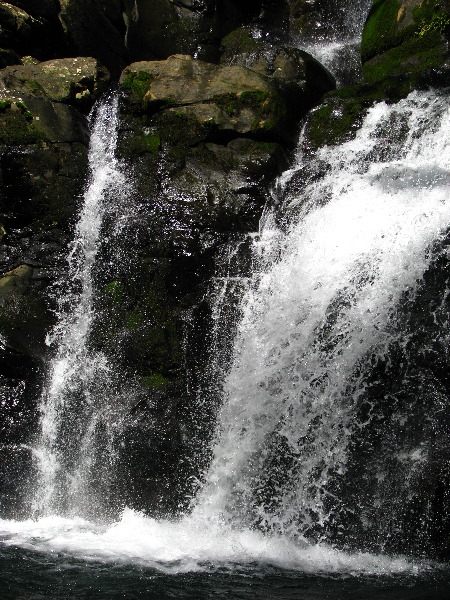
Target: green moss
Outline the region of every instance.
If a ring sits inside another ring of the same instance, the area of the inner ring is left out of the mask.
[[[261,90],[256,90],[254,91],[247,91],[240,94],[239,98],[244,104],[254,106],[258,105],[269,97],[269,93],[265,91]]]
[[[45,92],[41,85],[37,82],[33,80],[28,80],[24,82],[24,86],[31,92],[34,94],[41,95],[45,95]]]
[[[376,55],[402,42],[405,34],[408,35],[407,28],[400,34],[398,32],[397,19],[400,7],[398,0],[374,0],[367,20],[364,29],[361,42],[361,55],[363,63]]]
[[[122,83],[122,87],[132,93],[137,99],[142,100],[147,92],[150,84],[154,77],[150,74],[145,72],[132,72],[127,75]]]
[[[252,131],[260,130],[272,130],[277,126],[280,119],[284,116],[285,108],[276,92],[268,92],[264,90],[243,91],[239,96],[231,93],[216,95],[210,100],[213,102],[230,117],[238,116],[241,111],[245,108],[249,108],[256,115],[251,127]]]
[[[222,61],[232,60],[236,56],[243,54],[246,54],[263,52],[265,48],[264,42],[253,38],[250,31],[244,27],[233,31],[227,35],[222,40],[222,51],[223,49]]]
[[[351,98],[342,101],[337,97],[329,99],[328,102],[310,113],[306,133],[307,138],[310,148],[314,150],[325,145],[335,145],[341,143],[350,139],[356,132],[361,123],[367,108],[372,103],[369,99]]]
[[[219,94],[212,97],[211,101],[229,116],[237,115],[241,107],[238,97],[234,94],[230,93],[223,94]]]
[[[154,373],[150,375],[140,376],[140,380],[143,385],[148,388],[161,388],[165,386],[169,383],[169,379],[165,377],[159,373]]]
[[[9,100],[4,100],[0,101],[0,112],[5,112],[6,109],[11,107],[11,101]]]
[[[361,44],[361,55],[363,63],[374,57],[402,44],[410,38],[419,35],[419,37],[433,31],[442,31],[441,27],[445,27],[444,22],[449,19],[436,0],[425,0],[417,4],[412,10],[412,23],[402,27],[401,4],[396,0],[375,0],[370,11],[363,33]]]
[[[156,135],[146,135],[145,138],[145,143],[148,151],[152,153],[156,153],[159,150],[161,142],[160,137]]]
[[[38,143],[46,140],[45,135],[35,127],[32,122],[32,115],[27,111],[19,112],[8,110],[5,114],[0,116],[0,143],[13,146],[18,145],[26,145]]]
[[[127,156],[134,155],[140,155],[146,153],[156,154],[160,148],[161,140],[158,135],[148,134],[140,131],[133,134],[131,134],[128,139],[126,145],[126,150]]]
[[[405,7],[400,8],[400,3],[395,0],[375,0],[364,30],[361,48],[364,82],[371,83],[391,77],[390,87],[395,86],[394,76],[400,77],[398,90],[394,95],[401,97],[409,85],[404,76],[407,73],[417,73],[435,67],[439,68],[444,63],[446,52],[446,45],[441,34],[450,22],[450,18],[442,9],[440,4],[434,0],[426,0],[418,3],[411,11],[411,22],[402,28],[402,23],[405,13]]]
[[[438,67],[442,65],[445,50],[444,46],[441,42],[441,37],[439,31],[431,31],[420,37],[416,36],[407,40],[399,46],[391,49],[363,64],[363,71],[364,81],[368,83],[379,81],[387,77],[422,71],[434,67]]]
[[[19,109],[26,120],[30,121],[34,118],[32,114],[28,109],[25,103],[21,101],[19,101],[15,103],[16,105]]]
[[[115,302],[119,302],[123,299],[124,291],[124,284],[119,281],[113,281],[104,286],[103,290],[105,294],[109,295]]]

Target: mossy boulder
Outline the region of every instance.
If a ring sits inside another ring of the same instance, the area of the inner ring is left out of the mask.
[[[266,39],[256,36],[254,30],[247,28],[241,28],[230,33],[222,42],[224,51],[221,58],[221,64],[244,66],[270,79],[286,103],[288,112],[294,117],[303,116],[311,106],[317,102],[323,94],[333,89],[336,84],[333,77],[316,59],[306,52],[296,48],[274,45]]]
[[[0,100],[0,145],[12,146],[33,144],[45,141],[46,137],[42,131],[33,124],[33,116],[24,101],[7,99]]]
[[[194,121],[204,130],[204,138],[213,140],[215,132],[232,132],[235,136],[244,134],[269,140],[289,139],[294,132],[292,127],[309,105],[313,104],[322,93],[332,88],[334,83],[328,74],[321,80],[310,66],[315,60],[305,61],[303,53],[291,57],[287,51],[273,57],[270,74],[268,66],[264,74],[238,64],[217,65],[200,61],[186,55],[174,55],[163,61],[147,61],[134,63],[125,69],[120,80],[128,99],[129,110],[150,115],[166,111]],[[296,102],[291,101],[294,95]]]
[[[363,33],[361,47],[364,81],[369,83],[391,77],[401,76],[402,78],[407,74],[415,74],[436,69],[449,68],[448,35],[450,28],[450,7],[447,2],[436,0],[375,0],[366,22]]]
[[[231,32],[222,39],[221,44],[221,63],[226,64],[240,64],[246,66],[250,66],[255,70],[259,70],[257,64],[259,59],[263,58],[263,54],[267,49],[267,44],[262,38],[256,36],[253,29],[249,27],[242,27]],[[263,74],[266,74],[265,69],[265,62],[263,59],[262,64]]]
[[[285,117],[286,110],[282,99],[268,79],[244,67],[238,66],[219,66],[194,59],[187,55],[174,55],[163,61],[151,61],[135,63],[126,68],[121,77],[122,87],[143,110],[151,114],[167,109],[177,114],[192,118],[202,125],[212,128],[231,130],[238,133],[265,132],[279,129]]]
[[[78,57],[74,58],[55,59],[35,64],[30,61],[25,64],[10,66],[0,71],[0,80],[5,91],[13,91],[16,95],[21,93],[38,97],[44,97],[52,101],[72,104],[84,110],[89,110],[95,100],[106,88],[109,82],[109,73],[96,59],[88,57]]]

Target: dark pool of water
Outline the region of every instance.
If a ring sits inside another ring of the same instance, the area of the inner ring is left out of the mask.
[[[191,573],[165,574],[155,569],[130,565],[98,562],[86,562],[59,554],[46,554],[20,548],[0,546],[0,600],[128,600],[141,599],[154,600],[185,598],[199,600],[209,599],[252,600],[256,599],[313,600],[444,600],[450,599],[450,571],[439,569],[419,575],[372,576],[314,575],[266,566],[254,565],[238,566],[221,570],[211,566],[203,572]]]

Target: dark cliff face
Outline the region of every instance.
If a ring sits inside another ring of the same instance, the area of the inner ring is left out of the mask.
[[[53,284],[66,270],[65,258],[83,193],[87,170],[88,112],[110,83],[120,79],[121,119],[118,155],[131,182],[129,203],[134,216],[119,233],[107,222],[96,275],[96,319],[91,344],[107,354],[126,386],[128,381],[137,395],[125,429],[116,496],[131,506],[157,514],[163,509],[177,512],[189,475],[199,475],[205,442],[211,434],[214,405],[209,414],[195,415],[197,388],[206,364],[210,308],[204,297],[221,250],[230,239],[242,239],[256,227],[275,177],[288,165],[301,123],[307,114],[307,151],[351,138],[366,109],[378,99],[396,100],[416,87],[430,82],[445,85],[448,5],[425,2],[424,17],[414,13],[407,29],[413,42],[419,37],[433,56],[433,63],[416,61],[419,50],[395,30],[390,39],[378,46],[372,32],[381,20],[392,33],[402,3],[375,0],[363,38],[364,82],[335,91],[333,77],[307,53],[292,48],[291,41],[336,34],[348,21],[346,14],[352,7],[327,0],[251,0],[94,0],[18,0],[0,5],[0,229],[2,277],[0,281],[0,384],[4,400],[1,428],[8,444],[26,442],[36,429],[36,404],[49,353],[44,339],[56,319]],[[29,461],[4,451],[3,472],[21,471],[16,489],[3,488],[5,503],[15,504]],[[406,44],[396,65],[403,77],[391,78],[391,55],[400,44]],[[415,67],[405,71],[405,62]]]

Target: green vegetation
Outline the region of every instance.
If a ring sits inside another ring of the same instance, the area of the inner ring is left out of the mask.
[[[31,121],[33,118],[32,114],[28,109],[25,103],[21,101],[19,101],[15,103],[21,112],[21,113],[25,118],[26,120]]]
[[[130,72],[125,78],[122,84],[123,88],[129,91],[138,99],[142,101],[149,88],[149,86],[154,77],[150,74],[145,72]]]
[[[238,95],[231,93],[222,94],[214,96],[211,101],[230,117],[237,116],[244,108],[248,108],[255,114],[255,118],[252,124],[252,130],[272,130],[278,125],[279,121],[284,115],[285,108],[276,92],[270,92],[262,90],[253,90],[243,92]]]
[[[425,35],[430,32],[436,31],[443,32],[450,24],[450,16],[440,12],[433,14],[430,20],[424,20],[420,23],[419,28],[414,34],[420,37]]]
[[[375,0],[372,5],[368,18],[365,25],[361,42],[361,55],[363,63],[375,56],[394,46],[401,44],[405,37],[410,34],[407,27],[400,32],[398,31],[397,18],[400,7],[398,0]]]
[[[28,80],[24,82],[24,86],[32,93],[38,95],[45,95],[45,92],[42,86],[37,82],[33,80]]]
[[[393,48],[374,58],[363,65],[363,70],[364,80],[368,83],[379,81],[387,77],[392,77],[397,75],[401,76],[408,72],[411,73],[425,70],[442,64],[443,58],[443,48],[441,44],[440,35],[438,31],[433,31],[422,37],[411,38],[398,47]]]
[[[140,155],[146,153],[156,154],[160,148],[161,140],[158,135],[148,134],[138,130],[135,134],[132,133],[128,138],[126,142],[126,151],[127,155]]]
[[[148,151],[152,153],[156,153],[159,150],[161,142],[160,137],[156,135],[145,135],[144,138],[144,145]]]
[[[2,112],[4,113],[7,108],[11,108],[11,101],[9,100],[3,100],[1,101],[0,102],[0,112]]]
[[[128,331],[133,331],[137,330],[142,323],[143,319],[141,314],[137,311],[128,311],[125,317],[125,325]]]
[[[315,150],[324,145],[335,145],[348,140],[355,134],[365,114],[367,108],[372,103],[368,99],[350,98],[345,100],[341,100],[336,97],[328,100],[329,101],[310,113],[307,126],[307,137],[310,148]]]
[[[234,30],[222,39],[222,47],[223,51],[222,60],[229,61],[241,54],[259,53],[263,51],[265,47],[264,42],[253,38],[249,30],[245,28],[239,28],[241,29]]]
[[[416,73],[442,65],[446,51],[446,46],[441,34],[450,23],[450,17],[436,0],[424,0],[412,8],[410,22],[402,26],[407,9],[396,0],[375,0],[364,30],[361,47],[364,81],[370,83],[397,76],[401,78],[400,85],[406,89],[407,85],[404,80],[405,73]],[[404,94],[400,89],[396,96],[400,96]]]
[[[26,110],[19,112],[10,109],[5,114],[0,115],[0,144],[4,144],[13,146],[35,144],[46,140],[45,135],[35,127],[32,122],[32,115]]]

